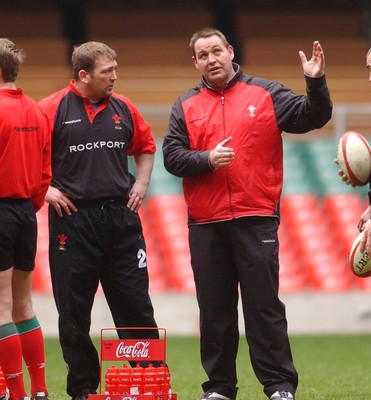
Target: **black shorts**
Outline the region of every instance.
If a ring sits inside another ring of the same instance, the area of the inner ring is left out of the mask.
[[[24,271],[33,271],[35,265],[35,261],[37,240],[37,221],[34,207],[31,201],[26,199],[16,199],[0,198],[0,270],[3,271],[12,267]]]

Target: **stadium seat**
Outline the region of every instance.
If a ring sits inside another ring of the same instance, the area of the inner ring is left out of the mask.
[[[297,258],[300,259],[301,269],[307,274],[307,289],[313,288],[317,290],[338,291],[346,290],[352,287],[353,280],[349,273],[346,260],[343,249],[339,245],[333,227],[330,223],[322,203],[316,195],[302,195],[286,196],[282,198],[281,206],[282,214],[282,219],[285,223],[286,229],[291,241],[295,246],[297,253]]]
[[[323,203],[329,222],[338,241],[338,247],[340,246],[345,256],[348,256],[352,244],[359,233],[357,226],[358,221],[362,212],[366,209],[367,205],[361,195],[357,193],[350,193],[346,194],[329,194],[323,197]]]
[[[167,291],[169,288],[169,284],[167,275],[159,253],[157,249],[155,236],[153,235],[153,231],[149,214],[146,208],[146,203],[144,203],[139,212],[141,218],[143,230],[143,234],[145,238],[146,244],[147,261],[148,261],[147,265],[149,277],[149,289],[150,293],[159,293]]]
[[[326,291],[342,291],[351,289],[354,286],[352,277],[347,266],[347,260],[342,255],[335,252],[333,246],[332,251],[324,250],[318,251],[307,258],[306,263],[307,267],[311,270],[313,278],[316,282],[317,290]]]
[[[291,291],[290,292],[303,290],[306,286],[310,285],[309,278],[305,270],[303,270],[299,253],[299,248],[298,243],[288,225],[283,218],[278,229],[279,247],[280,271],[280,281],[282,277],[282,282],[280,282],[280,290],[283,291]],[[300,279],[297,279],[299,275]]]
[[[307,169],[303,162],[302,149],[304,145],[303,143],[290,140],[284,140],[283,145],[284,152],[283,165],[284,170],[283,193],[284,196],[289,195],[305,193],[315,193],[316,189],[311,176],[307,173]]]
[[[308,277],[305,270],[302,269],[298,255],[295,250],[289,247],[284,247],[280,246],[280,254],[279,252],[280,266],[279,278],[280,280],[279,289],[281,293],[294,293],[302,291],[308,287]]]
[[[286,213],[316,207],[318,203],[318,199],[315,193],[311,192],[312,193],[302,193],[282,196],[280,205],[282,213]]]
[[[193,274],[190,262],[190,257],[188,241],[187,214],[187,209],[182,194],[164,194],[160,195],[154,195],[148,198],[147,203],[147,209],[152,222],[153,232],[160,257],[164,264],[169,281],[171,290],[186,292],[194,291],[194,285]]]

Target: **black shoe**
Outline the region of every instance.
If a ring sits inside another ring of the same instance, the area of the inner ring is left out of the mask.
[[[200,400],[231,400],[231,399],[227,397],[216,392],[207,392],[202,396]]]
[[[72,396],[72,400],[88,400],[89,393],[90,394],[96,394],[96,392],[92,390],[88,389],[82,389],[80,393],[80,394],[77,395],[73,397]]]
[[[270,400],[294,400],[294,396],[289,392],[285,391],[276,391],[270,398]]]

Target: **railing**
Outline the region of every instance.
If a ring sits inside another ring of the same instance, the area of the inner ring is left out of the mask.
[[[332,134],[335,141],[338,141],[342,134],[349,130],[353,130],[358,132],[365,136],[371,136],[371,102],[369,103],[334,103],[332,120],[328,124],[326,129]],[[164,126],[168,121],[171,109],[171,105],[163,104],[139,104],[138,107],[148,121],[155,127],[161,126],[162,133],[164,133]],[[371,98],[371,91],[370,93],[370,100]]]
[[[338,140],[346,131],[350,130],[354,130],[366,136],[371,134],[371,103],[335,103],[333,109],[333,113],[332,122],[334,139]],[[371,99],[371,92],[370,97]]]

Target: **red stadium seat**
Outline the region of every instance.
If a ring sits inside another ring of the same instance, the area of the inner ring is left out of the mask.
[[[182,194],[164,194],[150,197],[147,201],[147,208],[149,217],[152,222],[153,231],[160,256],[164,264],[171,289],[182,292],[187,292],[195,290],[192,270],[190,262],[190,255],[188,241],[187,214],[187,208]]]
[[[322,204],[318,198],[314,195],[300,194],[302,195],[287,196],[282,199],[282,219],[285,223],[288,235],[297,252],[297,257],[300,261],[300,269],[307,275],[307,288],[313,288],[317,290],[334,291],[340,291],[347,290],[354,285],[353,280],[346,268],[346,258],[344,258],[344,251],[340,245],[340,252],[339,247],[333,227],[330,223]]]
[[[296,194],[283,196],[281,199],[280,206],[281,212],[283,216],[291,213],[295,213],[303,210],[316,208],[318,204],[318,199],[316,195],[312,193],[303,193],[301,194]]]
[[[360,216],[367,206],[367,205],[360,195],[356,193],[352,193],[348,194],[340,194],[326,195],[323,200],[324,207],[330,224],[337,239],[337,246],[340,247],[344,257],[348,257],[350,249],[356,237],[358,236],[359,232],[357,228],[357,224]]]
[[[169,284],[167,275],[163,263],[161,262],[160,255],[157,249],[155,236],[153,235],[153,231],[150,220],[148,211],[146,209],[146,203],[144,203],[139,212],[141,219],[143,230],[143,234],[145,238],[146,244],[147,261],[147,265],[149,277],[149,293],[158,293],[163,292],[169,289]]]
[[[280,270],[279,274],[280,280],[279,289],[281,293],[287,293],[298,292],[302,291],[308,287],[308,276],[306,272],[302,267],[300,263],[300,259],[293,249],[286,247],[280,247],[280,252],[279,256],[280,262]]]

